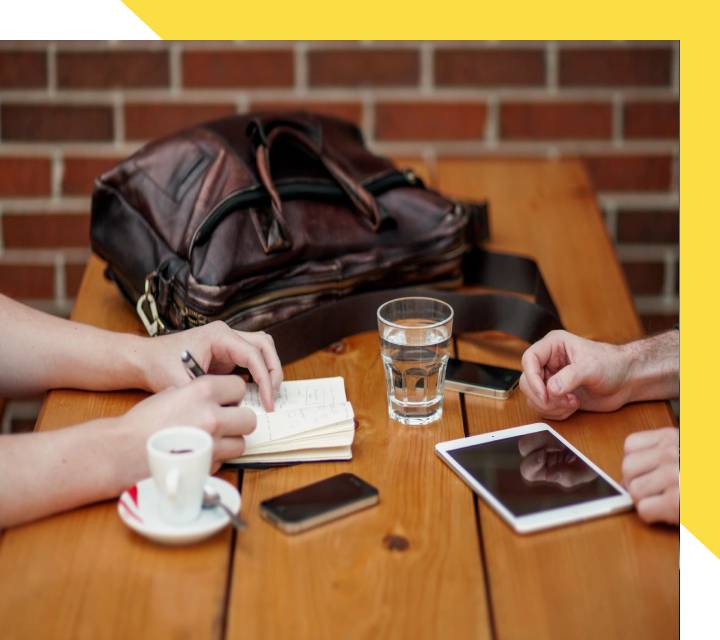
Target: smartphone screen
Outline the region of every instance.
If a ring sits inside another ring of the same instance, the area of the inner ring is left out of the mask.
[[[343,473],[264,501],[260,505],[262,514],[288,531],[298,531],[372,505],[378,502],[378,490],[354,474]]]
[[[517,384],[521,375],[521,371],[471,362],[450,358],[447,367],[446,382],[456,382],[464,385],[506,392],[511,391]]]

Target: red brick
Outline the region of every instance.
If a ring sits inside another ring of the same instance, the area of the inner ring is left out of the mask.
[[[2,136],[4,141],[51,142],[76,141],[107,141],[113,139],[113,125],[112,108],[108,106],[80,105],[18,104],[2,104],[1,113],[1,126]]]
[[[7,89],[39,88],[47,86],[47,68],[46,55],[44,51],[0,51],[0,88]]]
[[[664,280],[664,264],[657,262],[630,262],[622,264],[626,279],[633,294],[658,294],[662,292]]]
[[[27,196],[44,196],[50,194],[50,159],[41,157],[5,157],[0,157],[0,196],[4,197]]]
[[[247,50],[239,51],[217,50],[196,50],[183,53],[183,84],[188,87],[289,87],[294,83],[294,70],[293,53],[289,50]]]
[[[510,140],[587,139],[609,139],[612,135],[612,109],[610,103],[588,102],[552,102],[530,103],[510,102],[501,105],[500,118],[501,137]]]
[[[44,248],[67,247],[89,247],[89,214],[83,213],[64,213],[60,214],[32,213],[20,214],[4,213],[2,219],[3,240],[6,248]]]
[[[678,211],[628,210],[619,210],[617,220],[617,238],[619,242],[648,244],[663,243],[676,244],[679,240],[679,216]]]
[[[559,55],[559,81],[562,86],[668,86],[671,81],[672,51],[671,47],[641,48],[620,48],[612,46],[600,48],[577,48],[561,49]]]
[[[362,117],[362,105],[357,102],[330,102],[308,101],[262,101],[251,104],[251,111],[306,111],[348,120],[360,125]]]
[[[0,292],[12,298],[29,299],[54,298],[54,267],[47,265],[0,264]]]
[[[332,50],[317,50],[308,52],[309,74],[309,83],[314,86],[390,86],[399,85],[406,86],[417,85],[419,81],[419,56],[417,51],[409,50],[377,49],[368,50],[348,49],[334,49]]]
[[[608,155],[606,156],[587,156],[583,158],[592,182],[595,189],[601,191],[666,191],[670,189],[672,180],[672,157],[668,155]]]
[[[66,195],[88,195],[92,193],[95,178],[99,176],[120,162],[120,158],[100,157],[65,157],[62,185],[62,192]]]
[[[624,112],[624,137],[629,138],[679,138],[679,104],[676,100],[669,102],[632,102],[625,105]]]
[[[438,86],[538,86],[545,84],[545,71],[544,52],[539,49],[505,49],[493,50],[441,49],[436,51],[434,60],[435,82]]]
[[[192,103],[144,104],[134,103],[125,105],[125,130],[126,138],[132,140],[157,138],[202,122],[216,119],[236,113],[236,107],[231,104],[198,104]]]
[[[85,270],[85,265],[81,264],[66,264],[65,267],[66,295],[72,298],[76,297],[80,287]]]
[[[645,329],[646,333],[658,333],[673,329],[680,319],[678,314],[641,314],[641,320]]]
[[[486,104],[477,102],[455,103],[421,102],[386,102],[376,106],[376,138],[383,140],[461,140],[482,138],[485,132],[486,114]]]
[[[169,64],[167,52],[163,51],[115,50],[111,51],[83,51],[61,52],[57,54],[57,80],[59,88],[81,89],[121,87],[125,88],[164,87],[169,85]]]

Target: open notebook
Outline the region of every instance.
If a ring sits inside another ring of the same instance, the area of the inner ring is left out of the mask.
[[[268,413],[262,406],[256,385],[250,384],[241,405],[252,409],[257,415],[257,426],[254,432],[245,437],[246,449],[244,455],[229,462],[242,463],[284,463],[329,460],[343,460],[352,458],[351,446],[354,436],[354,416],[352,407],[346,398],[343,377],[315,379],[283,382],[276,400],[274,412]]]

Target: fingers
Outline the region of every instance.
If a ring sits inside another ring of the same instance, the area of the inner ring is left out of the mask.
[[[220,407],[213,411],[218,435],[222,437],[234,437],[247,435],[255,431],[257,418],[255,413],[250,409],[243,407],[232,406],[230,407]]]
[[[659,451],[654,448],[639,451],[627,454],[623,460],[622,466],[623,480],[627,487],[632,480],[638,476],[652,471],[658,467],[660,463]]]
[[[639,501],[636,506],[640,518],[646,522],[665,522],[671,524],[679,524],[679,487],[675,487],[670,489],[659,495],[650,496]]]
[[[256,415],[252,410],[242,407],[233,406],[231,407],[215,407],[209,412],[208,422],[212,424],[208,429],[214,437],[213,459],[222,462],[236,458],[242,455],[245,450],[245,441],[244,436],[253,432],[256,426]]]
[[[628,483],[628,490],[633,499],[636,504],[644,498],[663,493],[667,489],[679,485],[679,466],[667,463],[647,473],[636,477]]]
[[[265,361],[270,377],[272,386],[275,392],[277,392],[283,379],[283,375],[282,366],[274,344],[273,337],[264,332],[238,332],[243,339],[252,344],[259,349]]]
[[[646,522],[664,522],[675,524],[679,521],[679,437],[677,428],[670,427],[632,434],[626,439],[625,448],[626,453],[623,462],[623,480],[636,506],[639,515]]]
[[[564,420],[575,412],[579,407],[579,400],[575,394],[569,394],[554,398],[548,397],[545,401],[539,402],[532,396],[526,396],[527,403],[530,407],[543,418],[555,420]]]
[[[543,373],[543,368],[537,354],[533,351],[532,347],[523,354],[522,363],[523,372],[521,376],[519,384],[521,389],[526,396],[531,397],[535,402],[542,403],[547,400],[547,396]]]
[[[249,370],[258,386],[262,403],[266,410],[272,411],[274,405],[272,385],[267,365],[259,349],[242,338],[238,332],[232,330],[223,337],[223,343],[230,356],[235,363],[245,367]]]
[[[222,376],[209,375],[198,378],[190,383],[189,388],[202,399],[208,400],[219,405],[238,405],[241,401],[245,394],[246,388],[246,384],[239,376],[229,375]]]
[[[556,397],[571,393],[584,384],[590,373],[586,365],[578,363],[571,363],[559,370],[553,376],[548,379],[547,384],[548,395]]]
[[[529,406],[544,418],[559,420],[565,419],[574,413],[579,407],[579,402],[577,396],[571,392],[575,387],[570,388],[564,393],[550,394],[545,379],[549,367],[567,368],[567,362],[565,352],[565,342],[571,334],[564,331],[552,331],[525,351],[522,358],[523,373],[520,379],[519,385],[526,397]]]
[[[625,442],[625,453],[629,453],[653,447],[664,441],[668,444],[677,444],[679,441],[679,430],[674,427],[668,427],[660,429],[647,430],[634,433],[629,435]]]
[[[241,436],[236,437],[225,437],[216,442],[213,451],[213,455],[214,459],[223,462],[237,458],[245,453],[245,439]]]

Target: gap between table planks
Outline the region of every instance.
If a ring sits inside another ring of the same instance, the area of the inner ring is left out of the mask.
[[[634,512],[528,536],[516,536],[485,502],[478,499],[480,528],[486,553],[489,589],[498,639],[587,638],[676,638],[679,633],[679,582],[678,529],[643,524]],[[582,165],[573,161],[539,162],[455,161],[440,161],[436,174],[441,191],[461,197],[487,197],[491,204],[492,248],[534,256],[538,260],[567,328],[583,336],[618,343],[641,337],[641,327]],[[630,432],[674,424],[667,402],[637,404],[610,414],[579,413],[564,422],[550,422],[559,432],[617,480],[621,480],[621,465],[624,439]],[[466,396],[467,423],[471,435],[540,420],[527,406],[521,393],[506,402]],[[457,341],[461,358],[518,368],[524,345],[518,341],[497,336],[493,342],[466,335]]]
[[[198,545],[174,548],[159,546],[137,535],[122,524],[116,512],[116,501],[112,500],[51,517],[6,531],[0,543],[0,616],[3,639],[48,638],[98,639],[109,638],[221,638],[225,625],[227,580],[232,537],[229,529]],[[95,393],[60,390],[49,392],[35,430],[52,430],[102,416],[121,415],[146,395],[140,392]],[[103,263],[91,256],[72,317],[76,320],[115,330],[142,333],[142,329],[131,308],[102,275]],[[222,471],[221,477],[233,483],[237,482],[237,470]]]

